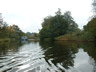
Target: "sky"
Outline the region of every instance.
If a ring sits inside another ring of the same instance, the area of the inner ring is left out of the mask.
[[[15,24],[18,25],[20,29],[24,32],[37,32],[38,34],[39,30],[43,27],[41,27],[41,23],[42,23],[44,18],[47,16],[51,15],[54,16],[56,11],[59,9],[57,8],[60,8],[62,13],[66,12],[67,11],[71,11],[72,16],[74,19],[74,20],[78,25],[80,29],[83,29],[83,26],[86,25],[89,19],[92,15],[92,0],[0,0],[0,14],[1,12],[4,20],[5,21],[9,24],[7,25],[11,25]]]

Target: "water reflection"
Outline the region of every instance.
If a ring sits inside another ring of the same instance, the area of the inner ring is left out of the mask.
[[[23,44],[25,44],[29,42],[25,40],[20,42]]]
[[[40,44],[42,47],[41,48],[45,51],[44,54],[46,59],[49,64],[49,66],[50,64],[51,66],[50,61],[57,67],[59,67],[57,68],[63,71],[64,70],[63,67],[67,69],[69,69],[69,66],[73,67],[74,66],[74,62],[75,54],[76,53],[78,52],[78,48],[75,48],[73,44],[73,47],[71,42],[70,44],[72,45],[67,45],[70,43],[62,42],[64,43],[60,42],[53,42],[55,43],[51,42],[52,43],[48,42],[50,43],[46,42],[48,43],[44,42],[40,42]]]
[[[62,72],[96,72],[96,47],[95,43],[87,42],[88,43],[82,42],[70,42],[58,41],[54,42],[50,41],[43,42],[33,41],[28,41],[26,42],[18,42],[6,43],[0,44],[0,72],[31,72]]]
[[[58,67],[59,70],[67,72],[67,71],[70,72],[96,72],[96,54],[95,56],[96,52],[96,45],[94,43],[90,43],[89,41],[89,43],[72,42],[56,41],[58,42],[40,42],[41,47],[44,51],[45,58],[49,65],[50,65],[54,64],[57,68]]]
[[[8,43],[10,42],[6,42],[1,44],[0,45],[0,56],[4,56],[9,54],[16,53],[18,50],[19,46],[23,45],[19,42],[14,42]]]
[[[88,42],[90,43],[83,43],[81,46],[86,53],[87,53],[89,57],[88,62],[92,67],[92,68],[93,69],[89,68],[90,70],[88,71],[92,72],[90,71],[95,72],[96,72],[96,44],[94,43]],[[88,66],[89,65],[85,66],[88,67]]]
[[[39,59],[44,57],[42,53],[43,53],[41,50],[38,42],[33,42],[23,43],[19,42],[21,43],[17,42],[18,43],[14,42],[16,43],[12,42],[14,43],[6,43],[6,46],[5,44],[1,44],[0,47],[0,52],[1,50],[0,54],[1,52],[0,57],[0,72],[25,72],[23,71],[28,72],[31,68],[33,70],[34,69],[38,69],[39,67],[37,66],[39,66],[43,63],[44,59],[40,59],[42,60]]]

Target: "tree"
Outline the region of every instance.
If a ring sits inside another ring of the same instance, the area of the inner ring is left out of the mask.
[[[93,0],[93,4],[92,2],[93,8],[93,17],[95,17],[96,19],[96,0]]]
[[[2,14],[0,12],[0,38],[13,38],[19,40],[17,39],[21,39],[21,36],[24,35],[24,34],[17,25],[13,24],[15,25],[10,26],[9,27],[7,23],[3,21]]]
[[[61,16],[60,8],[56,13],[56,15],[52,17],[53,16],[49,16],[45,18],[43,23],[42,24],[42,28],[40,32],[40,37],[41,39],[45,38],[49,38],[53,39],[57,36],[58,36],[62,35],[66,33],[66,28],[69,28],[67,27],[67,23],[64,19],[62,14]]]
[[[13,24],[15,25],[10,26],[9,29],[9,38],[13,38],[19,40],[17,39],[21,39],[21,36],[25,35],[24,34],[17,25]]]
[[[88,24],[84,26],[84,31],[90,33],[88,34],[92,35],[92,39],[93,37],[96,41],[96,18],[93,18],[92,20],[88,22]]]
[[[0,14],[0,38],[8,38],[8,24],[7,23],[3,21],[2,14],[1,12]]]
[[[80,29],[79,29],[77,24],[75,22],[71,15],[71,12],[70,11],[66,11],[64,14],[64,18],[68,23],[68,28],[67,32],[68,34],[72,34],[74,32],[80,31]]]
[[[6,22],[0,21],[0,38],[8,38],[8,24]]]
[[[72,17],[71,16],[71,12],[67,11],[69,12],[66,12],[63,16],[60,9],[58,9],[58,10],[55,14],[57,15],[53,16],[46,16],[48,17],[44,18],[44,22],[42,24],[42,28],[39,33],[40,35],[40,39],[50,38],[53,39],[58,36],[63,35],[68,33],[72,33],[77,31],[78,27],[78,25],[74,22]]]

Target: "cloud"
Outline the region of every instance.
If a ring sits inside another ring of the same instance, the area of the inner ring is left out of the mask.
[[[41,24],[43,20],[43,18],[49,15],[54,15],[54,13],[59,9],[57,8],[61,8],[62,12],[64,12],[68,10],[72,12],[72,15],[74,19],[79,25],[79,26],[81,29],[83,25],[86,25],[84,24],[88,22],[86,22],[88,17],[91,15],[91,7],[92,7],[91,5],[92,1],[90,0],[0,0],[1,4],[0,5],[0,12],[3,13],[4,20],[6,20],[10,25],[15,24],[16,24],[25,32],[29,31],[32,32],[38,32],[38,28],[39,29],[41,28]]]

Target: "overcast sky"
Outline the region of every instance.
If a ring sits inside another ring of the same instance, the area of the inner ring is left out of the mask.
[[[49,15],[56,15],[54,14],[58,9],[59,8],[60,8],[62,12],[69,11],[71,11],[72,15],[72,16],[81,29],[83,28],[83,25],[86,25],[90,16],[92,15],[92,0],[0,0],[0,13],[4,14],[3,15],[4,21],[5,21],[10,25],[15,24],[19,26],[22,31],[27,32],[40,32],[37,30],[41,29],[41,23],[42,23],[44,18]]]

